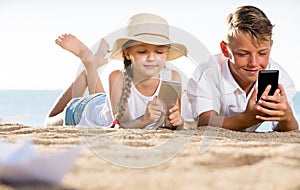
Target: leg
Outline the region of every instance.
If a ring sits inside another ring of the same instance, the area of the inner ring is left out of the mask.
[[[87,86],[86,77],[85,71],[83,71],[75,80],[61,95],[57,100],[53,107],[48,115],[48,117],[52,117],[62,112],[68,103],[72,98],[79,97],[83,96]]]
[[[107,43],[104,39],[102,39],[98,50],[96,56],[90,51],[90,49],[74,36],[70,34],[64,34],[60,36],[59,37],[55,42],[63,48],[71,52],[81,59],[84,64],[86,70],[87,78],[87,86],[90,94],[102,92],[104,92],[104,89],[97,72],[96,68],[102,65],[107,63],[107,60],[105,59],[105,55],[109,47]]]
[[[51,109],[45,120],[45,124],[48,125],[63,125],[63,119],[64,115],[63,112],[65,108],[72,98],[78,97],[82,97],[83,96],[87,86],[86,75],[85,71],[83,71],[75,80],[60,96],[57,100],[53,107]]]
[[[77,77],[73,83],[65,90],[57,100],[47,117],[45,123],[48,125],[63,125],[63,115],[62,113],[65,108],[69,102],[72,98],[84,96],[83,95],[85,91],[88,86],[88,82],[93,84],[94,89],[94,93],[104,92],[101,82],[95,68],[95,72],[90,69],[91,76],[97,74],[97,76],[87,77],[87,72],[85,71],[81,72]],[[109,48],[108,43],[104,40],[101,41],[99,48],[95,56],[92,53],[86,46],[73,35],[63,34],[56,39],[55,43],[74,54],[82,60],[86,68],[90,68],[93,65],[97,67],[101,66],[107,63],[107,59],[104,58]]]

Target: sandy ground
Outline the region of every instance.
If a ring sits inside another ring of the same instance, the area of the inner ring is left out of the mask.
[[[14,184],[0,181],[0,189],[61,189],[65,190],[74,189],[182,189],[300,189],[300,132],[285,132],[253,133],[237,132],[221,129],[206,127],[195,130],[173,131],[166,129],[161,129],[153,131],[114,129],[82,129],[75,127],[34,127],[19,125],[0,125],[0,139],[11,142],[15,142],[24,137],[28,137],[32,139],[41,153],[49,153],[69,147],[83,145],[83,149],[74,164],[71,170],[67,173],[59,184],[47,184],[38,182]]]

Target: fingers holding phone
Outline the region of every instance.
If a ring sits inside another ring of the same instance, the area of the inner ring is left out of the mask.
[[[256,119],[267,120],[271,119],[272,115],[277,114],[273,111],[276,111],[276,106],[277,102],[275,101],[274,103],[274,98],[278,96],[278,83],[279,71],[277,70],[262,70],[259,72],[258,81],[258,90],[256,102],[257,103],[256,108],[257,112],[258,110],[258,115],[256,115]]]
[[[165,122],[165,127],[173,128],[173,126],[177,126],[183,124],[182,119],[178,100],[180,98],[181,88],[181,83],[178,81],[162,81],[159,92],[158,96],[158,100],[161,100],[165,106],[167,111],[166,112],[167,118]]]
[[[278,83],[278,72],[277,70],[273,70],[269,71],[265,70],[267,71],[261,71],[259,76],[258,87],[259,91],[257,98],[257,104],[256,109],[260,114],[256,116],[256,118],[261,120],[268,121],[283,121],[292,116],[292,111],[288,103],[284,89],[282,85]],[[263,87],[266,86],[266,88]]]
[[[259,97],[258,101],[261,99],[265,100],[267,97],[267,96],[271,95],[272,97],[274,94],[270,92],[272,87],[270,84],[269,85],[268,84],[263,92],[262,94],[261,92],[260,99]]]
[[[259,101],[258,100],[258,104],[257,109],[264,112],[265,113],[270,116],[278,116],[282,114],[278,113],[279,112],[285,112],[286,110],[289,106],[285,92],[283,87],[280,83],[273,96],[263,95]]]
[[[160,117],[166,113],[166,108],[165,108],[163,103],[155,97],[154,100],[150,101],[147,106],[146,109],[145,116],[144,114],[145,120],[148,120],[152,122],[159,119]]]
[[[264,98],[266,96],[273,96],[275,92],[278,87],[278,83],[279,71],[277,70],[262,70],[260,72],[259,70],[258,82],[258,86],[257,101],[257,103],[263,94]]]
[[[184,121],[181,115],[180,108],[177,104],[173,106],[169,111],[169,116],[167,118],[169,124],[171,124],[171,126],[178,126],[182,125]]]

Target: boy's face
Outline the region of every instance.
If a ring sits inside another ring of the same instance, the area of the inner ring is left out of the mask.
[[[230,63],[229,66],[231,72],[233,76],[239,85],[245,90],[245,88],[249,90],[250,87],[255,83],[258,78],[258,72],[265,69],[267,67],[272,45],[272,40],[268,41],[262,41],[258,44],[249,34],[239,33],[236,38],[233,38],[227,46],[227,48],[222,48],[223,54],[228,58]]]

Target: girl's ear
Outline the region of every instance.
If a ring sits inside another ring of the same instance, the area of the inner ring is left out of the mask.
[[[128,49],[124,49],[123,52],[124,50],[124,55],[127,60],[130,60],[130,55]]]
[[[229,58],[229,53],[228,52],[227,45],[223,40],[220,44],[221,50],[223,54],[226,58]]]

